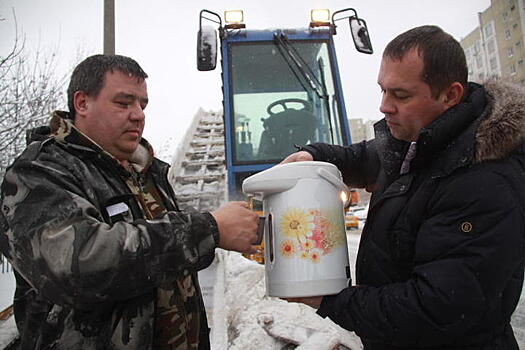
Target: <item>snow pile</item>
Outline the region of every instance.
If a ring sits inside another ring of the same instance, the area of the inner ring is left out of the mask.
[[[339,349],[363,349],[360,340],[353,332],[348,332],[327,319],[322,318],[316,314],[314,309],[302,304],[290,303],[280,299],[265,296],[264,266],[246,259],[237,253],[220,251],[216,254],[219,262],[214,294],[213,324],[211,338],[213,348],[219,350],[281,349],[287,344],[294,344],[299,345],[296,349],[309,350],[333,349],[339,345]]]
[[[14,317],[10,317],[5,321],[0,321],[0,349],[4,349],[8,345],[18,336],[18,333]]]
[[[0,312],[5,310],[12,305],[13,301],[14,294],[16,282],[13,274],[11,268],[9,272],[0,273]],[[0,349],[3,349],[10,343],[18,336],[18,333],[13,315],[6,320],[0,320]]]
[[[16,284],[14,275],[11,271],[6,273],[0,273],[0,312],[12,305],[13,301],[14,293]]]

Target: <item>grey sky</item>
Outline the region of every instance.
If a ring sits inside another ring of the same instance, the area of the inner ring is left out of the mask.
[[[375,52],[372,56],[356,53],[346,27],[335,37],[335,41],[348,116],[352,118],[379,119],[381,115],[378,110],[380,94],[376,81],[382,51],[386,44],[398,34],[415,26],[426,24],[438,25],[458,39],[465,36],[478,25],[478,13],[490,6],[490,0],[407,0],[385,1],[361,0],[350,1],[334,0],[267,0],[263,1],[245,0],[200,0],[196,1],[152,0],[116,0],[116,52],[136,59],[149,75],[148,88],[150,103],[146,111],[147,121],[144,136],[157,148],[170,141],[175,145],[181,138],[198,108],[217,110],[221,108],[221,94],[220,69],[210,72],[198,72],[196,68],[196,37],[199,11],[205,8],[220,14],[229,9],[242,9],[245,13],[245,23],[248,28],[307,27],[309,20],[309,10],[315,8],[327,8],[333,11],[353,6],[367,22]],[[0,16],[6,19],[0,23],[0,56],[7,52],[14,38],[14,28],[11,8],[15,9],[19,26],[26,36],[26,47],[34,49],[39,45],[44,50],[51,50],[59,44],[59,69],[66,69],[72,66],[80,50],[85,56],[102,52],[102,16],[103,0],[0,0]]]

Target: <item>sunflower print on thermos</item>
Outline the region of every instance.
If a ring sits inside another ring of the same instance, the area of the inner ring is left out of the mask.
[[[281,242],[279,251],[280,255],[286,258],[298,257],[301,259],[315,263],[319,262],[322,256],[328,254],[335,248],[339,247],[345,243],[345,238],[344,223],[339,209],[322,211],[317,209],[288,208],[281,217],[279,223],[280,232],[283,238]]]

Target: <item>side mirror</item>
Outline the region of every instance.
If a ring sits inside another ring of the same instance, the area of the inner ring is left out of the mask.
[[[197,69],[200,71],[210,71],[216,69],[217,53],[217,37],[216,30],[211,27],[207,26],[203,26],[198,30],[197,45]]]
[[[368,54],[372,54],[373,50],[368,31],[366,23],[363,19],[353,16],[348,18],[349,20],[352,37],[357,51]]]

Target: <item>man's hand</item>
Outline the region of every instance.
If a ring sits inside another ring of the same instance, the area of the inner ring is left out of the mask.
[[[295,153],[294,153],[285,158],[280,164],[303,161],[313,161],[313,156],[308,152],[304,151],[300,151]]]
[[[254,254],[258,251],[252,244],[256,241],[257,237],[256,233],[258,225],[258,215],[254,212],[248,209],[248,203],[244,202],[230,202],[211,213],[215,219],[218,225],[220,237],[219,247],[228,250],[232,250],[244,253]]]
[[[281,298],[289,302],[293,302],[300,303],[307,305],[313,308],[317,309],[319,308],[323,298],[322,296],[316,296],[318,297],[313,296],[315,297],[299,297]]]

